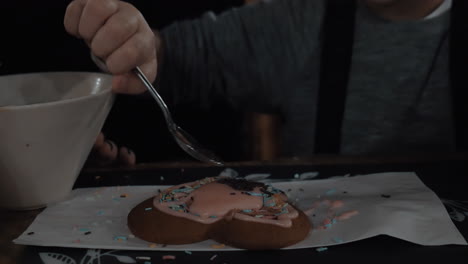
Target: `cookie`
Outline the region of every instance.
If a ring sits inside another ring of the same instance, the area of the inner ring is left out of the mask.
[[[238,248],[257,250],[274,249],[286,247],[301,241],[307,236],[311,228],[310,220],[302,211],[288,203],[286,194],[278,189],[260,182],[254,182],[239,178],[213,177],[171,187],[163,191],[157,196],[144,201],[131,210],[128,216],[128,227],[135,236],[152,243],[176,245],[194,243],[209,239]]]

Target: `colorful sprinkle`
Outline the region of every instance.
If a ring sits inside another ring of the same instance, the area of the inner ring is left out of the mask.
[[[120,241],[119,242],[123,241],[127,241],[127,237],[123,236],[117,236],[112,240],[116,241]]]
[[[252,196],[257,196],[262,197],[265,195],[261,193],[249,192],[245,192],[248,194]]]
[[[358,211],[354,210],[352,211],[345,212],[336,218],[339,220],[346,220],[358,214]]]
[[[97,212],[97,215],[104,215],[104,211],[102,210],[101,210]]]
[[[27,233],[27,235],[31,235],[36,234],[34,232],[31,232]]]
[[[339,200],[334,200],[336,201],[331,202],[330,207],[330,209],[336,209],[340,208],[344,205],[343,201]]]
[[[339,238],[335,238],[337,237],[333,238],[333,241],[336,243],[343,243],[344,242],[343,239]]]
[[[156,248],[157,246],[157,244],[153,243],[151,244],[149,244],[148,247],[151,248]]]
[[[211,248],[218,249],[226,248],[225,247],[225,245],[223,244],[215,244],[211,245]]]
[[[326,191],[326,195],[334,195],[332,194],[336,193],[336,189],[330,189]]]
[[[392,195],[382,194],[381,197],[384,198],[390,198],[391,196]]]
[[[88,231],[84,233],[84,235],[88,235],[91,234],[91,231]]]
[[[192,252],[187,250],[184,251],[184,252],[189,255],[192,255]]]
[[[328,250],[328,248],[326,247],[319,247],[321,248],[316,248],[317,253],[318,252],[322,252]]]
[[[161,258],[164,260],[173,260],[177,258],[173,255],[165,255]]]
[[[123,194],[119,196],[122,198],[127,198],[128,196],[128,194]]]
[[[147,261],[151,260],[151,257],[147,256],[138,256],[137,255],[136,260],[147,260]]]
[[[80,228],[79,231],[82,232],[87,232],[91,230],[88,228]]]
[[[145,211],[149,211],[153,209],[151,207],[147,207],[146,209],[145,207]]]
[[[214,255],[210,258],[210,261],[212,261],[218,256],[216,254]]]

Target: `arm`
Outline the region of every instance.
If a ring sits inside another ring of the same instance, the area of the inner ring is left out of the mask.
[[[277,108],[284,100],[293,81],[304,78],[304,66],[311,53],[316,49],[323,8],[323,1],[295,0],[275,0],[246,6],[228,11],[218,16],[209,13],[197,20],[176,23],[164,29],[161,34],[165,48],[164,55],[164,64],[160,64],[160,86],[165,94],[169,94],[177,102],[189,100],[207,105],[218,97],[223,97],[236,106],[240,107],[268,109]]]
[[[288,89],[292,82],[304,77],[304,67],[311,51],[316,49],[324,0],[270,0],[232,10],[217,17],[210,13],[197,20],[176,23],[163,30],[160,35],[152,31],[139,11],[128,3],[115,0],[75,0],[68,6],[64,20],[65,28],[69,33],[85,40],[94,54],[104,59],[110,71],[114,76],[113,88],[118,92],[140,93],[146,90],[136,77],[129,72],[138,65],[153,82],[156,76],[157,64],[160,68],[160,82],[163,92],[172,94],[176,101],[183,99],[198,101],[206,105],[220,95],[237,106],[262,105],[266,107],[277,107],[288,95]],[[164,65],[156,62],[164,56]]]

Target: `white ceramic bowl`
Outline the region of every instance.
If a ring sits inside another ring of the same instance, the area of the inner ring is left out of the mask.
[[[48,72],[0,76],[0,207],[14,209],[30,209],[43,207],[49,204],[63,200],[68,196],[79,173],[97,137],[112,106],[114,97],[111,91],[111,76],[106,74],[82,72]]]

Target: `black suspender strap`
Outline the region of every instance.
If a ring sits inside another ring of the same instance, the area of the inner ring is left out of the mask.
[[[318,109],[316,126],[315,149],[315,153],[322,153],[331,154],[340,152],[341,138],[341,130],[345,106],[347,85],[349,79],[354,36],[355,16],[356,4],[355,0],[328,0],[322,28],[322,44],[320,80],[320,86],[318,96]]]
[[[450,46],[450,80],[452,91],[452,100],[455,131],[455,135],[457,150],[462,151],[468,150],[468,66],[468,1],[464,0],[453,0],[453,4],[451,10]]]

